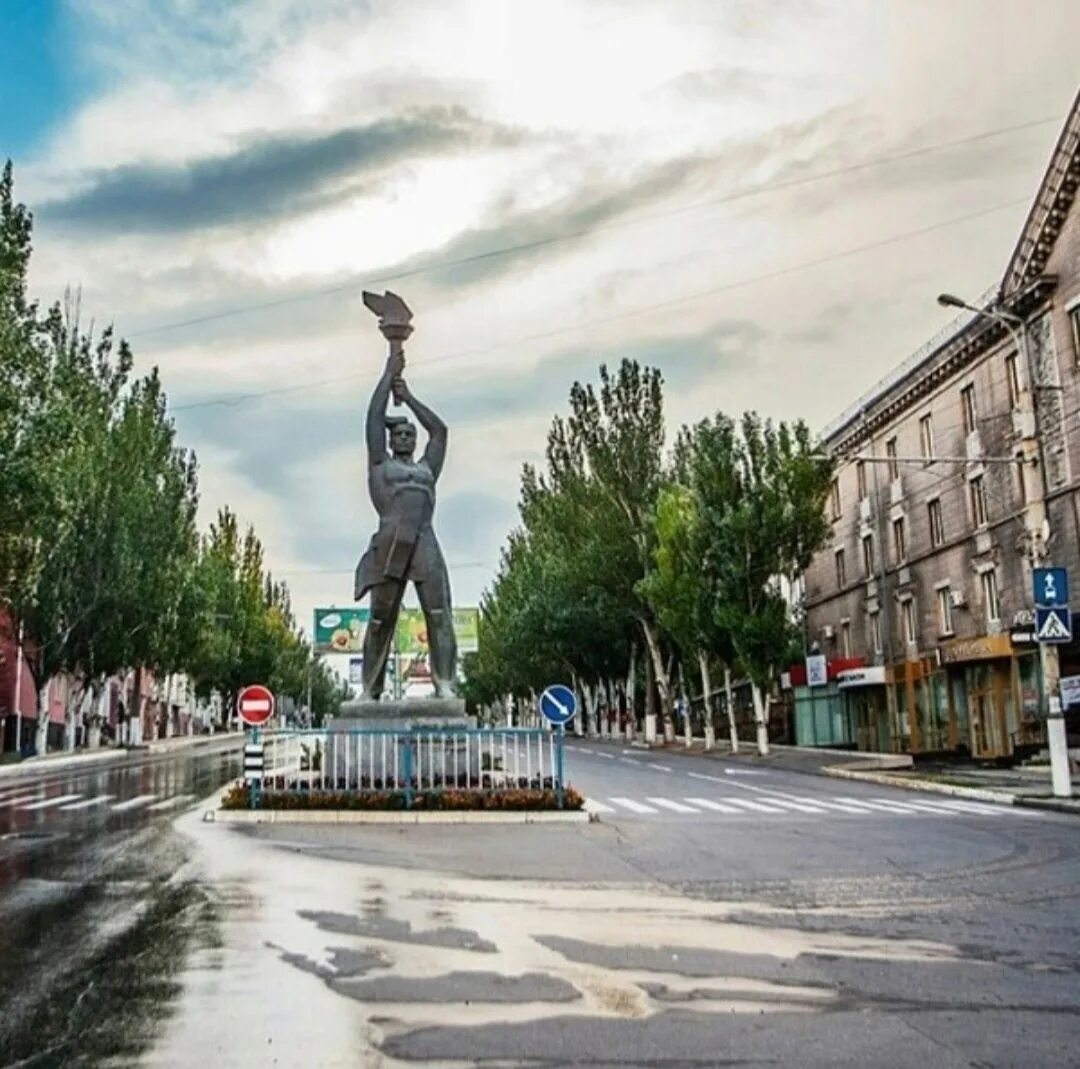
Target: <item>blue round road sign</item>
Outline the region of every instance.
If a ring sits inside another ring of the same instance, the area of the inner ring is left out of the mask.
[[[569,687],[559,684],[554,684],[547,687],[542,693],[539,700],[540,710],[544,717],[554,725],[559,726],[567,724],[576,714],[577,702],[574,692]]]

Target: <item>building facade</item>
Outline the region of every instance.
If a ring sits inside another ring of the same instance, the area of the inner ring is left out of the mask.
[[[1051,669],[1049,689],[1034,634],[1032,567],[1049,564],[1067,567],[1080,585],[1080,143],[1080,98],[1071,111],[1001,283],[868,393],[823,431],[823,444],[838,463],[829,507],[833,538],[804,575],[807,636],[832,663],[846,662],[817,696],[839,728],[830,742],[876,751],[967,754],[980,759],[1012,758],[1045,745],[1047,697],[1058,689]],[[1080,676],[1080,645],[1059,646],[1061,677]]]

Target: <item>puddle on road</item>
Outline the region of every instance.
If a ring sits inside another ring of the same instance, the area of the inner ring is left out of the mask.
[[[958,949],[938,943],[799,930],[796,912],[685,897],[660,885],[578,886],[526,880],[481,879],[299,855],[199,819],[193,812],[177,825],[196,840],[204,876],[222,911],[224,946],[196,957],[187,970],[176,1016],[147,1064],[166,1066],[378,1066],[384,1069],[406,1064],[382,1054],[383,1043],[417,1029],[592,1018],[641,1021],[665,1013],[821,1013],[836,1004],[841,993],[824,981],[817,959],[837,957],[927,963],[959,960]]]

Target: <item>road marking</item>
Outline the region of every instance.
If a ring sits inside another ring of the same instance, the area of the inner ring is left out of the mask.
[[[661,807],[680,813],[695,813],[699,811],[693,807],[667,799],[659,797],[648,797],[647,801]]]
[[[620,762],[637,767],[639,763],[633,760],[626,758],[619,758]]]
[[[724,770],[726,775],[748,775],[753,776],[766,774],[759,770],[725,768]]]
[[[942,815],[957,815],[956,811],[942,806],[924,802],[905,801],[901,803],[895,803],[888,799],[873,799],[876,801],[905,806],[920,811],[935,813]]]
[[[613,754],[604,753],[596,751],[590,751],[592,755],[606,759],[610,759],[614,760],[615,758]]]
[[[0,807],[16,806],[22,803],[36,800],[40,800],[42,796],[40,792],[29,794],[25,794],[20,796],[10,797],[0,802]]]
[[[112,812],[123,812],[143,806],[157,798],[157,794],[143,794],[112,806]]]
[[[963,812],[967,812],[985,815],[999,816],[1014,813],[1013,809],[1004,806],[998,807],[963,801],[948,800],[936,804]]]
[[[602,814],[608,813],[608,814],[616,812],[614,808],[591,799],[585,799],[583,808],[588,812]]]
[[[822,814],[825,810],[817,806],[805,804],[805,803],[783,799],[772,796],[767,796],[769,804],[774,804],[789,809],[805,813]]]
[[[736,808],[710,799],[694,797],[687,797],[686,801],[706,809],[729,814],[736,814],[742,812]]]
[[[687,776],[692,778],[719,783],[724,783],[725,781],[719,777],[709,775],[691,771],[686,773]]]
[[[616,797],[611,797],[609,800],[630,810],[633,812],[645,814],[656,814],[658,811],[651,806],[640,803],[628,798]]]
[[[748,808],[757,811],[776,814],[785,812],[783,809],[770,805],[747,799],[740,798],[724,797],[723,801],[735,806]]]
[[[181,794],[149,806],[147,810],[149,812],[163,811],[186,803],[194,799],[194,794]]]
[[[827,808],[860,815],[866,815],[874,812],[871,808],[862,803],[856,802],[850,799],[843,801],[828,801],[815,797],[804,799],[811,804],[819,805]]]
[[[63,795],[39,801],[33,804],[24,805],[20,807],[23,811],[35,811],[53,807],[81,798],[81,794],[73,794]]]
[[[672,768],[653,763],[646,763],[649,768],[667,773],[672,773]]]
[[[65,805],[61,807],[61,811],[72,811],[84,809],[97,805],[105,803],[115,797],[110,793],[70,804]]]
[[[915,811],[901,806],[894,803],[888,803],[868,801],[863,800],[859,803],[866,806],[874,810],[889,812],[902,815],[913,815]]]

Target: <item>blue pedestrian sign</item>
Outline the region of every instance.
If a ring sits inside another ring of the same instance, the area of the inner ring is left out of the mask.
[[[573,690],[563,684],[554,684],[547,687],[540,696],[539,702],[541,714],[551,723],[556,726],[564,726],[574,717],[577,707],[577,700]]]
[[[1066,607],[1038,607],[1036,611],[1036,640],[1041,643],[1068,643],[1072,641],[1072,625],[1070,609]]]
[[[1047,607],[1066,607],[1070,604],[1069,593],[1069,578],[1067,569],[1059,567],[1033,569],[1034,601],[1036,606]]]

